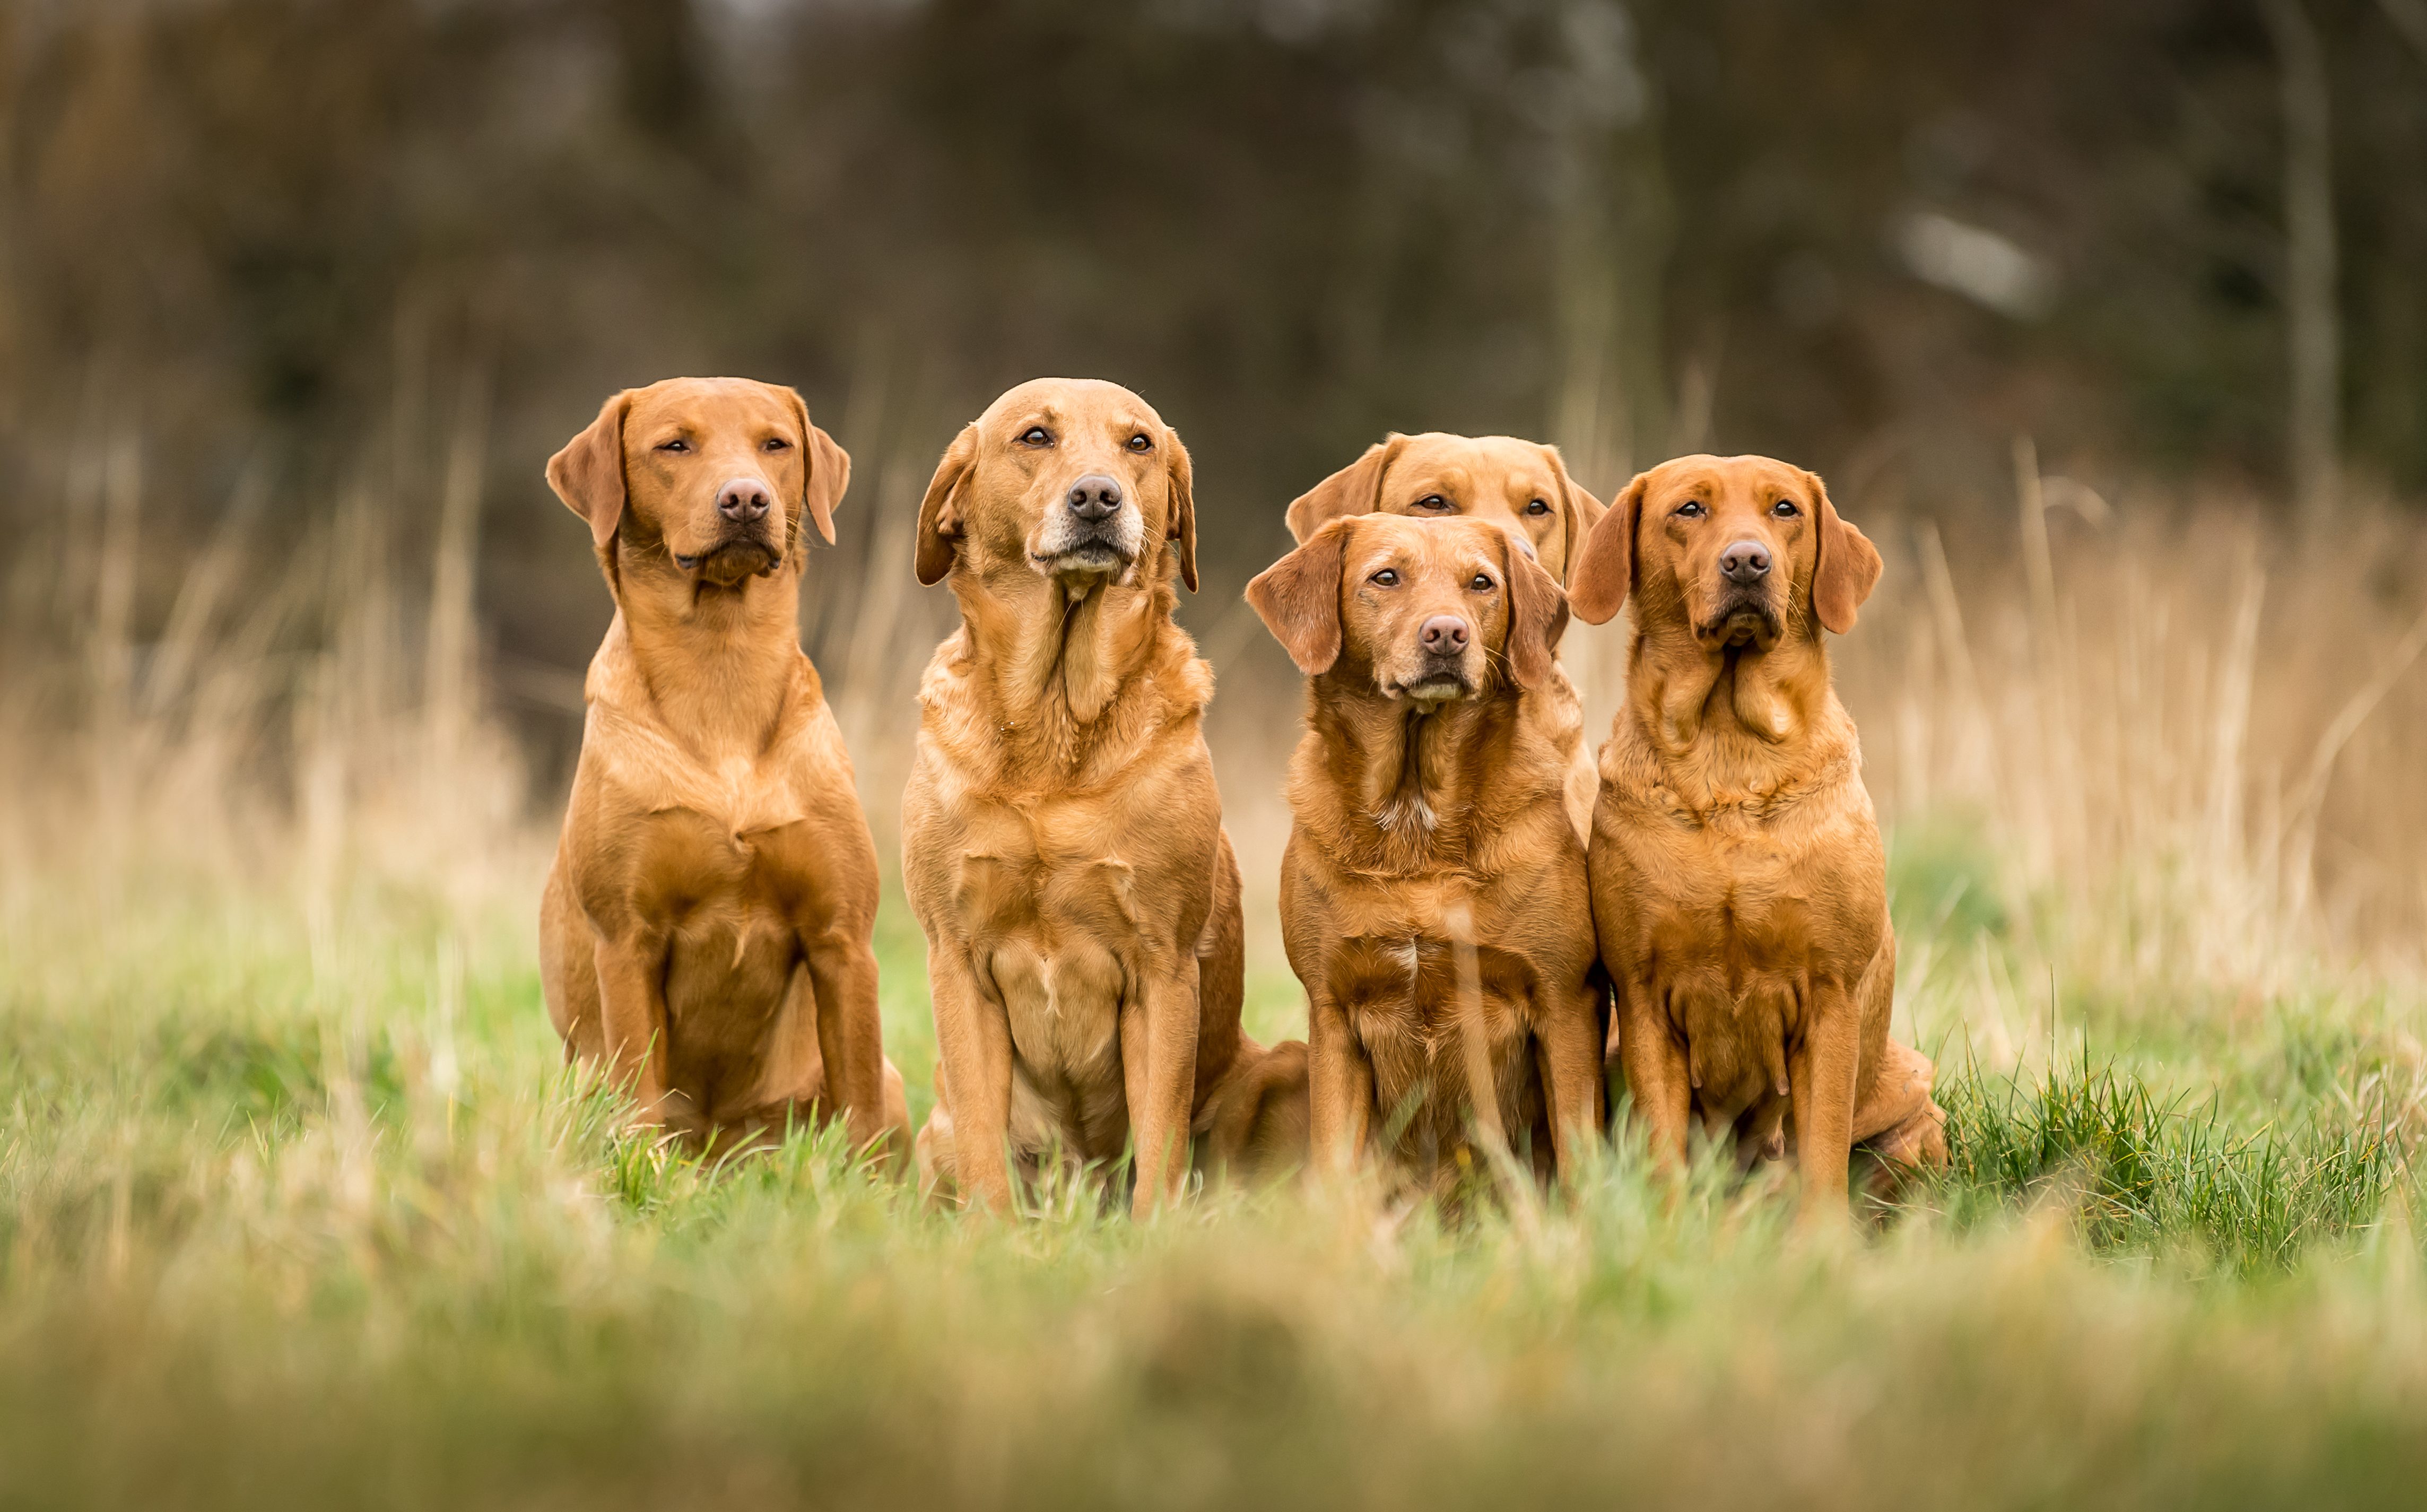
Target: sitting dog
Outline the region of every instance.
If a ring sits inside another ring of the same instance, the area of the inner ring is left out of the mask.
[[[947,448],[920,509],[915,568],[923,585],[949,577],[964,625],[938,647],[921,683],[921,724],[902,817],[905,888],[926,934],[938,1053],[936,1107],[916,1146],[922,1178],[990,1209],[1008,1203],[1014,1161],[1031,1178],[1051,1151],[1075,1162],[1111,1162],[1130,1144],[1136,1157],[1133,1209],[1141,1214],[1177,1195],[1188,1172],[1193,1132],[1206,1134],[1208,1163],[1238,1167],[1303,1147],[1303,1046],[1259,1047],[1240,1032],[1244,957],[1239,877],[1200,726],[1213,675],[1173,619],[1175,576],[1197,588],[1191,463],[1179,436],[1137,395],[1105,382],[1036,380],[1004,393]]]
[[[1569,614],[1560,589],[1519,538],[1497,523],[1357,514],[1332,520],[1249,585],[1248,599],[1309,680],[1305,733],[1293,761],[1289,788],[1295,824],[1283,863],[1281,903],[1286,951],[1310,1000],[1311,1135],[1316,1163],[1336,1170],[1362,1157],[1379,1130],[1397,1130],[1392,1155],[1420,1184],[1445,1185],[1466,1161],[1469,1118],[1486,1145],[1567,1175],[1603,1125],[1603,1028],[1584,850],[1565,813],[1554,652]]]
[[[839,1113],[856,1147],[889,1139],[898,1158],[910,1133],[900,1075],[882,1054],[871,932],[879,890],[874,851],[839,733],[797,636],[798,589],[810,525],[829,543],[850,463],[791,389],[737,379],[676,379],[617,394],[546,465],[550,486],[588,524],[617,612],[587,675],[587,722],[571,799],[542,906],[542,978],[550,1016],[572,1055],[602,1067],[637,1098],[639,1119],[707,1144],[778,1130],[790,1120]]]
[[[1837,512],[1817,476],[1768,458],[1693,456],[1668,462],[1633,480],[1588,538],[1574,574],[1573,609],[1588,623],[1606,623],[1632,594],[1637,623],[1626,704],[1603,752],[1588,864],[1602,959],[1617,991],[1617,1053],[1655,1157],[1672,1165],[1685,1158],[1690,1122],[1733,1138],[1742,1162],[1795,1151],[1805,1217],[1844,1216],[1850,1148],[1866,1145],[1891,1179],[1902,1167],[1945,1163],[1944,1114],[1932,1101],[1930,1062],[1888,1036],[1896,965],[1881,838],[1860,769],[1858,734],[1832,689],[1823,632],[1849,633],[1882,566],[1876,549]]]
[[[1474,437],[1437,432],[1411,435],[1393,433],[1290,504],[1285,521],[1301,546],[1328,521],[1348,515],[1378,512],[1418,518],[1477,517],[1501,521],[1512,529],[1548,573],[1564,587],[1588,533],[1605,512],[1604,505],[1570,478],[1557,447],[1506,436]],[[1597,779],[1593,754],[1584,736],[1582,705],[1565,670],[1555,663],[1540,708],[1548,730],[1569,766],[1564,796],[1580,843],[1588,834]]]

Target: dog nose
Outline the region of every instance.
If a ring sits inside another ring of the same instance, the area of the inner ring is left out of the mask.
[[[1767,549],[1757,542],[1740,541],[1729,546],[1720,559],[1719,565],[1722,576],[1733,583],[1749,584],[1759,581],[1771,568],[1771,556]]]
[[[1067,498],[1069,508],[1083,520],[1092,523],[1106,519],[1120,508],[1124,496],[1120,483],[1111,477],[1099,474],[1083,477],[1071,487]]]
[[[750,523],[763,517],[772,507],[772,496],[766,484],[756,479],[739,478],[726,481],[720,489],[717,498],[718,512],[728,519],[740,523]]]
[[[1458,654],[1466,647],[1470,629],[1464,620],[1456,616],[1437,615],[1425,620],[1420,627],[1420,642],[1428,654],[1442,656]]]

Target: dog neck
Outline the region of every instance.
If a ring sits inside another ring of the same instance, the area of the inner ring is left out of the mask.
[[[1177,600],[1163,556],[1142,561],[1131,580],[1050,578],[1020,563],[974,574],[956,569],[951,581],[963,614],[962,657],[1007,764],[1074,772],[1137,721],[1142,694],[1157,682],[1148,673],[1172,658],[1194,662],[1194,645],[1171,619]],[[1198,691],[1198,707],[1210,696],[1210,684]]]
[[[1376,691],[1370,668],[1343,666],[1310,680],[1306,735],[1295,781],[1299,817],[1318,830],[1327,849],[1358,870],[1392,871],[1463,863],[1474,852],[1471,833],[1488,774],[1530,770],[1527,764],[1509,759],[1506,749],[1523,735],[1524,695],[1505,684],[1477,697],[1426,707]],[[1323,789],[1334,795],[1329,802],[1307,802]]]
[[[1827,653],[1816,625],[1793,623],[1772,646],[1709,644],[1682,625],[1658,624],[1638,632],[1631,649],[1627,704],[1623,715],[1662,770],[1664,781],[1677,798],[1698,811],[1768,796],[1826,768],[1851,744],[1851,728],[1833,692]]]
[[[608,692],[628,714],[654,722],[695,757],[713,765],[725,757],[758,755],[775,738],[793,697],[798,674],[809,668],[798,642],[798,561],[790,557],[770,572],[725,587],[674,568],[661,555],[622,545],[614,576],[618,613],[600,652],[600,662],[623,687]]]

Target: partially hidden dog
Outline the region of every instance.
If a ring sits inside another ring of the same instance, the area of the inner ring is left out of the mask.
[[[1306,727],[1288,779],[1294,826],[1282,867],[1281,909],[1287,954],[1309,997],[1312,1156],[1333,1171],[1379,1153],[1418,1186],[1453,1187],[1473,1157],[1470,1126],[1490,1154],[1530,1159],[1536,1174],[1569,1174],[1603,1127],[1604,1026],[1584,849],[1568,818],[1555,652],[1569,613],[1557,583],[1512,530],[1488,519],[1417,520],[1370,512],[1333,519],[1250,584],[1247,598],[1308,679]]]
[[[1891,1191],[1905,1168],[1945,1163],[1944,1114],[1931,1099],[1931,1063],[1889,1036],[1896,959],[1880,833],[1861,775],[1858,733],[1832,689],[1824,633],[1849,633],[1882,568],[1878,551],[1838,513],[1818,476],[1769,458],[1689,456],[1666,463],[1634,479],[1588,537],[1572,576],[1572,607],[1588,623],[1606,623],[1632,597],[1636,623],[1626,701],[1603,751],[1588,863],[1602,959],[1616,989],[1616,1052],[1655,1158],[1672,1166],[1686,1158],[1692,1125],[1733,1143],[1741,1162],[1794,1153],[1804,1217],[1845,1216],[1851,1149],[1862,1146],[1878,1159],[1876,1191]]]
[[[1499,520],[1510,528],[1563,589],[1588,533],[1605,512],[1604,506],[1571,478],[1557,447],[1508,436],[1474,437],[1439,432],[1393,434],[1292,502],[1285,520],[1301,546],[1328,521],[1355,513],[1384,512],[1422,519],[1474,517]],[[1568,811],[1580,840],[1588,835],[1597,778],[1594,753],[1585,738],[1582,704],[1564,669],[1555,663],[1540,711],[1569,767],[1564,788]]]
[[[1244,957],[1239,877],[1200,725],[1213,675],[1173,619],[1176,577],[1196,589],[1196,519],[1190,460],[1179,435],[1138,395],[1105,382],[1042,379],[1013,387],[959,433],[943,456],[920,508],[915,572],[924,585],[949,578],[964,622],[938,648],[921,682],[921,722],[902,818],[904,885],[926,935],[938,1054],[936,1107],[916,1146],[923,1181],[996,1210],[1052,1158],[1085,1165],[1134,1151],[1133,1210],[1144,1214],[1181,1192],[1198,1135],[1206,1166],[1240,1169],[1290,1161],[1304,1150],[1304,1046],[1263,1049],[1240,1032]]]
[[[910,1136],[901,1078],[882,1052],[871,933],[879,888],[874,852],[842,740],[797,634],[799,583],[811,528],[829,544],[850,462],[790,388],[737,379],[676,379],[619,393],[546,465],[558,496],[586,521],[617,612],[587,673],[584,737],[558,854],[543,896],[541,958],[546,1006],[572,1056],[599,1066],[636,1098],[638,1119],[711,1145],[777,1132],[792,1121],[839,1115],[855,1148],[886,1143],[900,1159]]]

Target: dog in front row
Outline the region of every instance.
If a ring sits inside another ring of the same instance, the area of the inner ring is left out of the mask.
[[[1199,1134],[1208,1164],[1230,1168],[1293,1162],[1304,1149],[1303,1046],[1259,1047],[1240,1032],[1245,957],[1238,873],[1200,725],[1213,675],[1173,619],[1175,578],[1197,586],[1191,461],[1177,433],[1137,395],[1104,382],[1039,379],[1007,391],[951,443],[924,496],[917,528],[916,573],[924,585],[949,577],[964,623],[937,651],[920,685],[921,722],[902,818],[905,889],[926,934],[938,1055],[936,1107],[916,1146],[923,1179],[987,1209],[1008,1205],[1014,1173],[1032,1178],[1050,1155],[1086,1164],[1135,1151],[1134,1211],[1142,1214],[1179,1194]]]
[[[542,904],[541,966],[546,1006],[570,1055],[600,1067],[636,1098],[638,1119],[709,1146],[777,1132],[793,1120],[840,1115],[855,1147],[888,1142],[899,1159],[910,1137],[901,1077],[882,1053],[871,931],[879,892],[874,851],[842,740],[797,634],[799,583],[810,528],[829,543],[850,463],[790,388],[735,379],[676,379],[617,394],[546,465],[550,486],[589,525],[616,613],[586,676],[587,719],[571,799]]]
[[[1552,658],[1569,612],[1560,589],[1517,535],[1495,522],[1365,513],[1333,519],[1249,585],[1248,599],[1309,679],[1306,725],[1288,783],[1295,823],[1283,864],[1281,904],[1286,951],[1309,997],[1312,1159],[1334,1170],[1389,1141],[1386,1154],[1420,1186],[1450,1186],[1469,1156],[1470,1128],[1488,1146],[1530,1159],[1538,1174],[1570,1173],[1603,1125],[1603,1030],[1585,853],[1565,811]]]
[[[1683,1162],[1692,1124],[1733,1142],[1743,1162],[1794,1151],[1806,1219],[1844,1215],[1851,1149],[1864,1146],[1881,1161],[1886,1187],[1902,1167],[1943,1164],[1947,1157],[1929,1060],[1888,1037],[1896,962],[1880,833],[1861,775],[1858,734],[1832,689],[1823,633],[1849,633],[1882,568],[1877,550],[1835,509],[1817,476],[1768,458],[1693,456],[1667,462],[1632,480],[1589,536],[1572,577],[1572,607],[1588,623],[1606,623],[1632,596],[1637,625],[1625,702],[1602,755],[1588,864],[1602,959],[1617,991],[1616,1051],[1655,1159]]]

